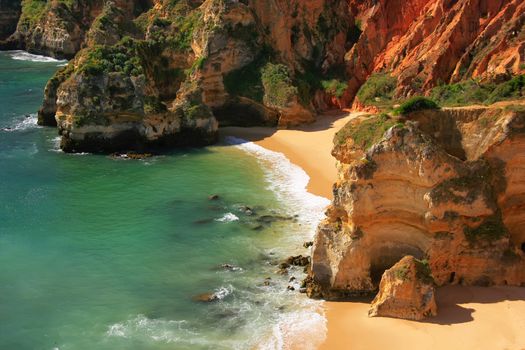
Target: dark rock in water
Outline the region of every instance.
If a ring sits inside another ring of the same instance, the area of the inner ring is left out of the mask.
[[[237,272],[242,271],[242,268],[231,264],[223,264],[222,263],[221,268],[228,271]]]
[[[216,194],[212,194],[214,195],[211,195],[207,198],[211,201],[218,200],[220,199],[220,196]]]
[[[193,224],[197,224],[199,225],[212,223],[214,219],[212,218],[205,218],[207,219],[202,219],[194,221]]]
[[[305,242],[303,245],[304,248],[308,248],[313,246],[313,241],[308,241],[310,242]]]
[[[220,300],[220,298],[214,293],[204,293],[195,296],[192,298],[194,301],[201,302],[207,302],[207,303],[211,302],[215,302]]]
[[[244,205],[243,205],[239,207],[239,210],[245,214],[245,215],[250,216],[254,215],[254,209],[248,206]]]
[[[295,219],[292,217],[288,217],[277,215],[262,215],[256,219],[256,221],[265,224],[271,224],[277,221],[289,221]]]
[[[290,266],[291,265],[285,262],[283,263],[278,264],[279,270],[276,272],[282,275],[284,275],[288,273],[288,269]]]
[[[291,265],[289,263],[285,262],[280,264],[279,263],[279,268],[282,269],[288,269]]]
[[[153,157],[153,154],[149,153],[137,153],[131,152],[133,153],[113,153],[109,156],[112,158],[126,159],[137,160],[141,160]]]
[[[310,257],[306,256],[298,255],[300,256],[291,256],[286,260],[284,264],[292,265],[293,266],[308,266],[310,263]]]
[[[292,286],[288,286],[287,289],[289,291],[295,291],[295,288]]]
[[[305,294],[307,291],[307,289],[305,288],[300,288],[299,291],[300,293]]]
[[[256,225],[252,227],[252,230],[256,231],[260,231],[260,230],[264,229],[264,226],[262,225]]]
[[[289,280],[289,282],[292,282],[296,280],[296,278],[292,276]]]

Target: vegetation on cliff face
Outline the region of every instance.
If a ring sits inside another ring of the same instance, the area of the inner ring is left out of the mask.
[[[482,82],[472,79],[453,84],[443,84],[432,89],[430,96],[444,106],[458,106],[476,104],[491,104],[500,101],[515,99],[519,99],[525,97],[525,75],[517,75],[508,80],[499,83],[491,82]]]
[[[83,73],[95,75],[113,72],[121,72],[132,76],[136,76],[143,74],[143,70],[140,58],[137,51],[135,41],[128,37],[124,37],[117,45],[111,46],[105,46],[97,45],[92,47],[87,53],[85,60],[78,70],[79,73]]]
[[[393,111],[395,115],[406,115],[413,112],[424,110],[439,109],[438,104],[432,100],[425,97],[420,96],[416,96],[409,99],[403,103]]]
[[[264,100],[267,104],[279,107],[286,107],[298,93],[297,88],[293,84],[288,67],[282,64],[276,64],[268,63],[261,71],[261,79],[265,91]]]
[[[369,148],[382,138],[385,132],[393,126],[399,124],[399,121],[385,113],[383,113],[368,118],[362,121],[355,122],[351,121],[338,132],[335,137],[335,143],[341,145],[346,143],[350,138],[355,146],[365,150]]]
[[[362,104],[380,107],[391,106],[396,86],[397,79],[388,73],[376,73],[371,75],[361,87],[357,93],[357,97]]]

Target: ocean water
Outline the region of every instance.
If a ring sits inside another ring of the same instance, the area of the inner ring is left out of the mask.
[[[41,101],[45,82],[63,62],[19,52],[1,52],[0,57],[0,349],[285,349],[290,339],[298,348],[312,349],[324,338],[325,322],[319,303],[285,289],[289,284],[298,288],[303,273],[298,267],[285,277],[275,273],[279,262],[291,254],[308,254],[301,244],[310,239],[327,201],[304,191],[308,178],[304,172],[291,164],[280,154],[231,138],[216,146],[198,150],[188,149],[143,160],[116,159],[99,155],[69,155],[58,151],[56,129],[37,127],[35,114]],[[212,292],[216,301],[208,303],[195,301],[195,295]],[[269,222],[272,216],[282,216],[288,219]],[[209,201],[210,194],[219,194],[220,200]],[[253,210],[247,214],[245,205]]]

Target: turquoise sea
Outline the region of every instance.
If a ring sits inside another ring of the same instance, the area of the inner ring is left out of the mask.
[[[307,178],[302,170],[292,165],[280,154],[267,151],[253,144],[231,139],[220,145],[198,150],[183,150],[143,160],[131,160],[91,154],[69,155],[58,150],[56,129],[37,127],[35,114],[40,104],[46,81],[63,62],[18,52],[1,52],[0,57],[0,349],[254,349],[284,349],[291,338],[305,349],[312,348],[324,337],[325,325],[319,303],[307,299],[304,295],[286,290],[287,285],[298,287],[303,274],[299,267],[286,276],[275,274],[277,264],[289,255],[308,254],[301,244],[311,239],[326,200],[308,194],[305,190]],[[195,301],[194,296],[212,292],[217,301],[209,303]],[[208,200],[210,194],[219,194],[219,201]],[[271,221],[275,215],[293,219]],[[297,277],[296,281],[288,282],[292,275]]]

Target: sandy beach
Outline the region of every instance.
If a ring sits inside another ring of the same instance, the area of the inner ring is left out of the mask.
[[[353,350],[362,349],[372,350],[377,349],[456,349],[525,350],[525,288],[505,287],[493,287],[489,288],[473,287],[447,286],[437,290],[437,299],[439,315],[424,322],[416,322],[385,318],[368,318],[367,313],[369,306],[368,302],[325,302],[325,311],[328,322],[328,331],[326,340],[320,349],[327,350],[349,349]],[[236,136],[256,143],[265,148],[285,154],[293,163],[303,168],[311,178],[307,188],[313,194],[332,199],[332,186],[337,177],[335,160],[331,155],[333,135],[355,115],[332,114],[320,117],[316,123],[293,130],[278,130],[263,127],[247,128],[225,128],[221,130],[223,136]]]

